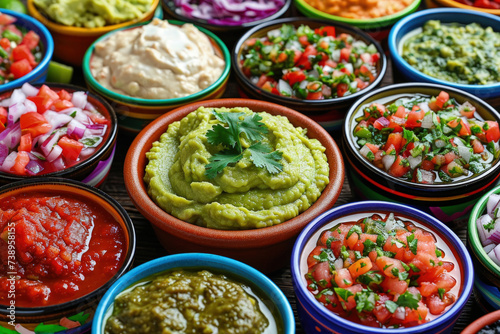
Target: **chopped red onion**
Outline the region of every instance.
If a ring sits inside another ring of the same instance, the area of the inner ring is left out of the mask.
[[[86,126],[74,119],[68,124],[67,129],[67,134],[68,136],[78,140],[79,139],[83,138],[85,130],[86,130]]]
[[[23,92],[22,89],[15,89],[12,93],[10,97],[10,104],[9,106],[11,107],[16,104],[24,102],[26,100],[26,96]]]
[[[58,112],[51,110],[47,110],[43,115],[47,121],[51,124],[53,130],[61,127],[67,124],[73,120],[71,116]]]
[[[390,123],[390,122],[387,118],[383,117],[378,118],[377,120],[383,127],[384,128],[388,127]]]
[[[39,163],[35,160],[30,160],[30,161],[26,166],[25,168],[28,174],[32,176],[35,175],[36,175],[42,171],[44,169],[40,163]]]
[[[382,162],[386,171],[388,171],[394,162],[395,162],[396,156],[391,154],[387,154],[382,157]]]
[[[20,116],[26,112],[26,108],[22,102],[21,102],[11,105],[8,112],[7,124],[10,125],[15,123],[19,120]]]
[[[489,215],[484,215],[478,218],[476,222],[478,231],[478,235],[482,245],[485,246],[492,243],[492,241],[488,239],[488,238],[490,234],[484,227],[484,225],[490,224],[493,220]]]
[[[59,156],[58,158],[53,161],[53,166],[58,170],[62,170],[66,168],[66,166],[62,157],[63,156]]]
[[[27,82],[23,84],[21,88],[24,94],[28,97],[32,96],[36,96],[38,93],[39,89],[31,85],[31,84]]]
[[[498,265],[500,266],[500,245],[497,245],[494,249],[489,252],[488,251],[488,256]]]
[[[74,92],[72,97],[71,101],[74,106],[78,108],[85,108],[85,107],[87,103],[87,96],[86,92],[82,91],[76,91],[78,92]]]
[[[492,194],[489,198],[487,204],[487,214],[491,216],[493,219],[495,211],[495,210],[500,207],[500,194]]]
[[[8,148],[5,144],[1,143],[0,144],[0,166],[1,166],[9,153],[9,149]]]
[[[60,156],[62,152],[62,148],[58,145],[55,145],[47,156],[46,158],[48,162],[52,162]]]
[[[46,156],[48,156],[51,151],[52,151],[55,144],[57,143],[60,136],[59,132],[55,132],[54,134],[50,136],[45,140],[41,146],[41,149],[45,155]]]
[[[30,112],[37,112],[37,107],[35,103],[33,101],[26,99],[24,102],[24,103],[26,110],[25,112],[27,113]]]
[[[17,158],[17,153],[16,151],[12,151],[5,159],[1,167],[2,170],[6,172],[10,172],[10,169],[14,166],[16,158]]]

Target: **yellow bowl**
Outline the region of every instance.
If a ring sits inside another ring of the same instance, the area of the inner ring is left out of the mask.
[[[454,0],[427,0],[425,1],[427,8],[446,7],[459,8],[463,9],[474,10],[482,12],[500,16],[500,9],[489,9],[466,5],[458,2]]]
[[[139,18],[118,24],[95,28],[75,27],[58,24],[44,16],[36,7],[33,0],[27,0],[27,5],[28,13],[48,28],[54,40],[54,57],[66,63],[77,66],[81,66],[84,55],[88,47],[99,37],[111,31],[141,22],[149,21],[152,18],[159,3],[159,0],[153,0],[153,4],[150,9]]]

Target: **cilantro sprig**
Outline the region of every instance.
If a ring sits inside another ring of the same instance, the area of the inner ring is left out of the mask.
[[[231,164],[235,164],[243,158],[245,151],[249,151],[249,157],[255,166],[261,168],[265,168],[270,174],[277,174],[283,170],[283,166],[280,162],[282,156],[282,152],[277,150],[273,151],[269,144],[262,142],[264,135],[268,133],[268,129],[265,124],[261,122],[262,118],[259,114],[246,115],[245,113],[219,112],[212,110],[212,114],[223,124],[218,124],[214,125],[211,130],[207,131],[207,137],[208,143],[215,146],[222,145],[225,149],[210,157],[209,162],[205,167],[205,174],[208,179],[213,179],[226,167]],[[246,148],[243,147],[240,137],[243,133],[250,145]]]

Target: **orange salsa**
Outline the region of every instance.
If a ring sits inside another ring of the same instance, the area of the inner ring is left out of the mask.
[[[391,15],[403,10],[411,4],[414,0],[352,0],[348,1],[342,0],[305,0],[308,4],[317,9],[332,15],[339,16],[351,19],[365,19],[376,18]]]

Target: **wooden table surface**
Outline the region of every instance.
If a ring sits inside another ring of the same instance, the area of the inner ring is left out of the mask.
[[[149,222],[139,212],[132,203],[125,189],[123,177],[123,166],[126,153],[130,144],[133,140],[134,136],[120,130],[118,136],[116,153],[109,176],[101,189],[117,200],[126,210],[133,221],[137,235],[137,245],[134,265],[136,266],[153,259],[168,255],[157,240],[154,232]],[[290,302],[294,311],[297,328],[297,333],[304,333],[301,327],[300,322],[297,316],[295,297],[292,285],[291,274],[289,267],[288,267],[268,275],[280,288],[286,296]],[[453,333],[459,333],[469,324],[476,319],[484,314],[473,296],[471,296],[453,330]],[[351,191],[346,178],[345,180],[342,191],[334,207],[344,204],[357,201]],[[239,97],[237,86],[232,73],[226,91],[222,98]],[[382,86],[391,85],[394,81],[389,59],[388,71],[383,79]],[[84,86],[81,69],[76,67],[72,82],[78,85]],[[466,230],[464,226],[455,228],[455,233],[465,242]],[[292,15],[297,15],[296,9],[292,9]],[[339,145],[339,139],[335,134],[334,138]]]

